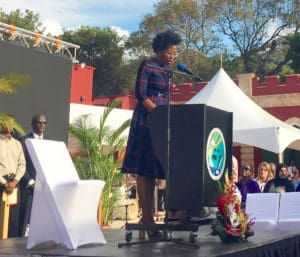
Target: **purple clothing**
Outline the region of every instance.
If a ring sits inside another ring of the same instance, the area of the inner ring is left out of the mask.
[[[142,176],[160,178],[164,178],[163,171],[154,153],[150,136],[147,124],[148,111],[143,107],[142,102],[147,99],[152,100],[157,105],[168,104],[169,94],[169,81],[165,67],[160,65],[155,59],[150,59],[142,62],[138,71],[135,88],[135,93],[138,103],[134,110],[130,128],[126,151],[121,172],[124,173],[133,173]]]
[[[237,186],[241,193],[242,199],[242,203],[244,203],[246,202],[247,194],[250,193],[259,193],[261,192],[258,184],[255,180],[248,178],[250,179],[246,179],[246,180],[242,178],[239,182],[236,183]]]

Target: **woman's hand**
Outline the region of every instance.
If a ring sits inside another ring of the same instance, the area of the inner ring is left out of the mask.
[[[147,99],[143,101],[142,104],[148,112],[150,112],[155,108],[156,108],[155,102],[154,104],[150,99]]]
[[[162,179],[157,179],[156,184],[157,184],[157,188],[160,189],[158,190],[165,189],[166,185],[166,180]]]

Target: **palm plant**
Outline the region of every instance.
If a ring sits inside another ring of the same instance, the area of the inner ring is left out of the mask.
[[[116,153],[123,150],[126,139],[122,134],[130,125],[130,119],[125,121],[120,127],[115,130],[106,125],[107,118],[116,104],[110,104],[104,111],[100,120],[99,128],[92,126],[90,122],[90,114],[82,115],[77,118],[69,127],[69,133],[79,140],[81,146],[80,150],[81,152],[78,156],[74,156],[75,164],[79,175],[81,179],[99,179],[105,181],[105,185],[101,196],[102,212],[102,216],[101,225],[107,225],[112,213],[114,207],[119,198],[118,189],[123,178],[122,174],[120,173],[121,161],[116,157]]]
[[[23,87],[29,84],[30,80],[30,78],[28,75],[15,73],[11,73],[0,76],[0,93],[7,94],[13,94],[18,87]],[[7,113],[1,112],[0,112],[0,127],[9,128],[10,131],[14,130],[15,131],[21,135],[24,135],[25,133],[23,129],[19,123],[9,115]]]

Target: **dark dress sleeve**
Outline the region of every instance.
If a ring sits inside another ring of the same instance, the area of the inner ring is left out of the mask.
[[[142,62],[139,68],[137,75],[136,83],[135,88],[135,93],[136,97],[139,102],[142,102],[150,97],[148,95],[147,93],[148,89],[148,85],[151,77],[151,71],[145,64],[145,62]]]

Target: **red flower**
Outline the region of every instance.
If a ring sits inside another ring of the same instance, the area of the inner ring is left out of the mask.
[[[240,209],[240,205],[236,203],[234,207],[235,212],[238,213]]]
[[[226,213],[225,204],[227,204],[228,200],[227,196],[224,195],[222,196],[218,199],[218,209],[221,215],[224,217],[226,216]]]
[[[240,235],[240,229],[234,228],[230,227],[232,226],[227,225],[225,228],[225,231],[229,234],[233,236],[235,236],[239,237]]]

